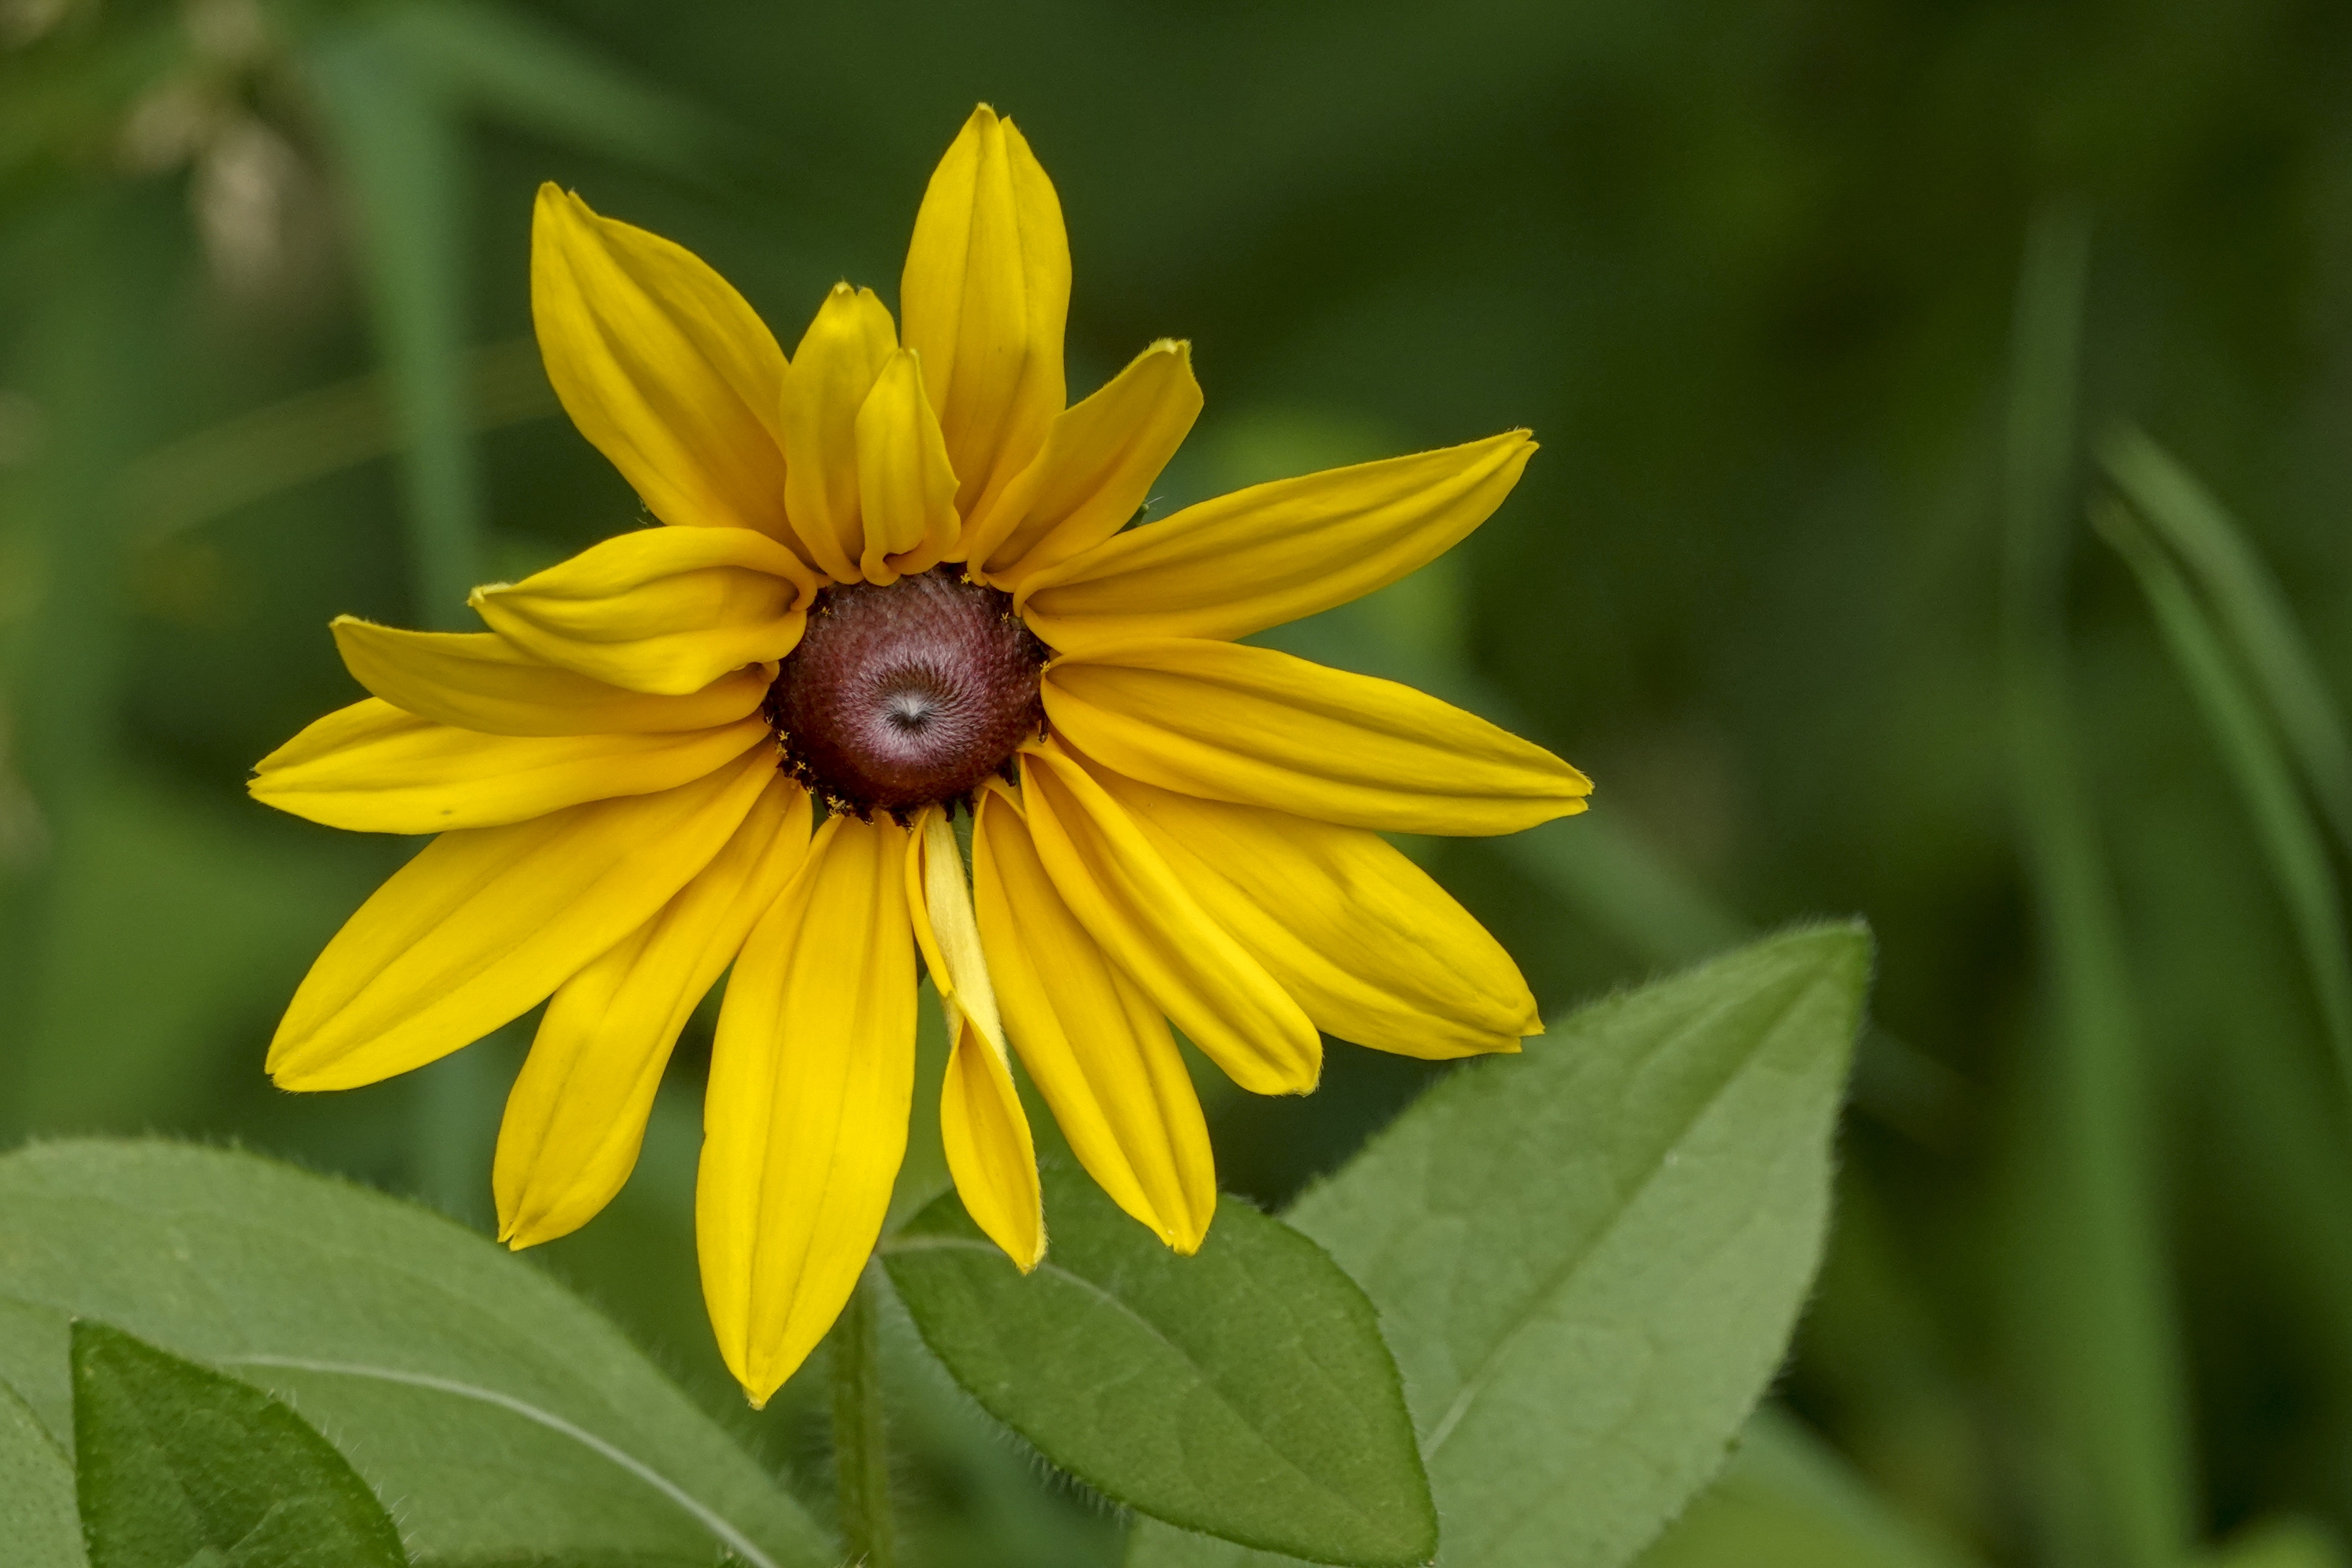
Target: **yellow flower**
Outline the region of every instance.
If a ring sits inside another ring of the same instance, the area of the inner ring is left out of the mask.
[[[1202,405],[1185,343],[1156,342],[1094,395],[1066,408],[1062,346],[1070,265],[1056,194],[1017,130],[982,106],[949,150],[919,207],[894,320],[872,290],[834,288],[790,359],[736,291],[689,252],[543,187],[533,221],[532,308],[549,375],[567,411],[661,521],[471,600],[488,632],[433,635],[338,619],[338,648],[370,698],[320,721],[259,763],[252,793],[277,807],[344,829],[441,835],[362,906],[301,983],[270,1047],[268,1069],[289,1089],[350,1088],[424,1065],[549,1002],[504,1115],[494,1172],[502,1237],[518,1247],[564,1235],[594,1215],[628,1176],[669,1050],[699,999],[732,963],[710,1069],[696,1218],[706,1298],[724,1357],[756,1403],[788,1377],[835,1320],[877,1239],[908,1136],[919,950],[947,1005],[953,1042],[940,1115],[951,1174],[974,1220],[1025,1269],[1046,1246],[1031,1134],[1011,1073],[1008,1042],[1096,1181],[1180,1252],[1197,1248],[1215,1206],[1211,1147],[1170,1024],[1248,1090],[1303,1094],[1318,1083],[1321,1033],[1423,1058],[1511,1050],[1541,1028],[1531,994],[1501,946],[1380,833],[1503,834],[1583,808],[1587,780],[1548,752],[1423,694],[1233,640],[1382,587],[1450,548],[1501,502],[1534,448],[1526,433],[1253,488],[1127,529]],[[971,879],[950,817],[972,813]]]

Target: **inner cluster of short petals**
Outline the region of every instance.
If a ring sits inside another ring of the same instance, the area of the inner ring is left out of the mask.
[[[269,1072],[289,1089],[351,1088],[426,1064],[544,1005],[530,1052],[508,1100],[492,1176],[504,1239],[526,1247],[586,1224],[627,1179],[670,1052],[703,996],[727,976],[709,1074],[695,1222],[705,1294],[722,1353],[756,1404],[791,1375],[841,1310],[879,1235],[908,1133],[919,980],[935,988],[951,1041],[938,1114],[951,1179],[975,1223],[1025,1269],[1047,1240],[1019,1064],[1087,1172],[1125,1211],[1181,1252],[1200,1246],[1216,1207],[1214,1162],[1175,1031],[1250,1091],[1302,1094],[1317,1085],[1325,1037],[1426,1058],[1512,1050],[1541,1027],[1529,989],[1503,949],[1383,834],[1503,834],[1584,808],[1588,782],[1556,755],[1412,689],[1320,667],[1240,639],[1382,588],[1452,547],[1501,504],[1535,447],[1526,432],[1254,487],[1130,527],[1202,406],[1186,343],[1161,340],[1073,405],[1062,362],[1071,266],[1057,194],[1016,128],[983,106],[963,126],[923,193],[893,311],[873,289],[835,287],[789,354],[743,298],[690,252],[546,186],[533,218],[531,306],[549,377],[569,416],[658,520],[470,599],[483,630],[427,634],[339,618],[334,637],[365,699],[320,720],[257,764],[257,797],[338,828],[436,837],[356,912],[302,981],[270,1046]]]

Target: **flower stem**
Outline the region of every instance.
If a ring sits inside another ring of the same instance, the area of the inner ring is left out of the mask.
[[[840,1525],[849,1562],[868,1568],[895,1568],[896,1559],[889,1497],[888,1457],[882,1409],[874,1300],[877,1285],[870,1264],[834,1328],[832,1352],[832,1416]]]

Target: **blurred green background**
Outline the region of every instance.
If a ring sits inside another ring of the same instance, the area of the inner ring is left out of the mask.
[[[2339,900],[2341,691],[2352,676],[2352,8],[2319,3],[1343,5],[647,5],[0,0],[0,1136],[140,1129],[248,1142],[487,1219],[488,1142],[529,1024],[405,1080],[336,1097],[279,1095],[259,1071],[274,1017],[327,935],[413,845],[331,833],[249,803],[248,763],[355,689],[324,632],[332,614],[458,626],[467,584],[520,574],[634,522],[635,498],[556,411],[528,337],[528,204],[543,178],[700,252],[791,342],[837,277],[894,291],[904,240],[929,170],[976,99],[1016,117],[1060,188],[1076,261],[1069,350],[1075,396],[1160,334],[1192,338],[1209,406],[1154,512],[1249,481],[1530,426],[1546,445],[1514,499],[1452,558],[1370,601],[1266,640],[1434,689],[1523,729],[1596,778],[1595,812],[1511,840],[1414,847],[1519,958],[1549,1011],[1807,913],[1866,914],[1883,944],[1828,1266],[1780,1394],[1892,1506],[1979,1562],[2150,1563],[2253,1530],[2238,1561],[2320,1564],[2352,1521],[2352,1117],[2332,1052],[2352,1042]],[[543,1258],[620,1318],[778,1465],[815,1475],[824,1450],[805,1392],[751,1417],[708,1348],[688,1229],[706,1017],[678,1053],[637,1178],[608,1214]],[[1115,1561],[1118,1522],[997,1437],[901,1336],[892,1364],[919,1562],[1071,1565]],[[1225,1184],[1272,1205],[1349,1152],[1431,1070],[1341,1046],[1312,1100],[1213,1100]],[[2171,455],[2097,460],[2104,432],[2127,419]],[[2139,509],[2100,541],[2084,512],[2119,482]],[[2234,525],[2200,509],[2168,462],[2196,475]]]

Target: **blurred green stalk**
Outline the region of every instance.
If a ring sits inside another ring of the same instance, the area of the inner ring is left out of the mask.
[[[2352,739],[2318,662],[2276,580],[2224,510],[2193,477],[2144,433],[2127,426],[2112,431],[2099,446],[2103,466],[2138,514],[2189,569],[2269,706],[2271,713],[2342,847],[2352,854]]]
[[[472,424],[462,247],[465,177],[456,106],[399,49],[368,33],[342,36],[312,53],[310,71],[345,176],[362,241],[362,268],[377,343],[402,435],[415,612],[425,625],[446,630],[466,626],[466,596],[479,579],[480,491]]]
[[[2289,763],[2263,718],[2262,709],[2178,567],[2135,513],[2111,499],[2093,506],[2094,523],[2136,574],[2169,653],[2189,688],[2249,812],[2302,946],[2327,1037],[2348,1089],[2352,1089],[2352,966],[2338,888],[2324,839],[2297,787]]]
[[[2056,207],[2040,215],[2028,238],[2018,298],[2006,440],[2002,656],[2017,809],[2052,1002],[2044,1050],[2033,1058],[2025,1093],[2032,1184],[2021,1221],[2032,1239],[2024,1346],[2059,1467],[2047,1499],[2058,1561],[2168,1568],[2187,1553],[2194,1486],[2177,1322],[2160,1244],[2150,1092],[2123,931],[2079,745],[2082,723],[2071,693],[2063,599],[2074,518],[2075,404],[2089,225],[2082,213]]]
[[[415,615],[426,627],[455,630],[467,626],[467,596],[480,579],[481,498],[471,404],[463,255],[465,173],[457,105],[405,49],[371,29],[337,34],[311,51],[308,63],[317,101],[337,152],[360,232],[363,280],[392,406],[401,434]],[[488,1151],[480,1108],[497,1098],[491,1063],[479,1046],[455,1053],[417,1075],[411,1173],[420,1192],[454,1216],[478,1222]]]

